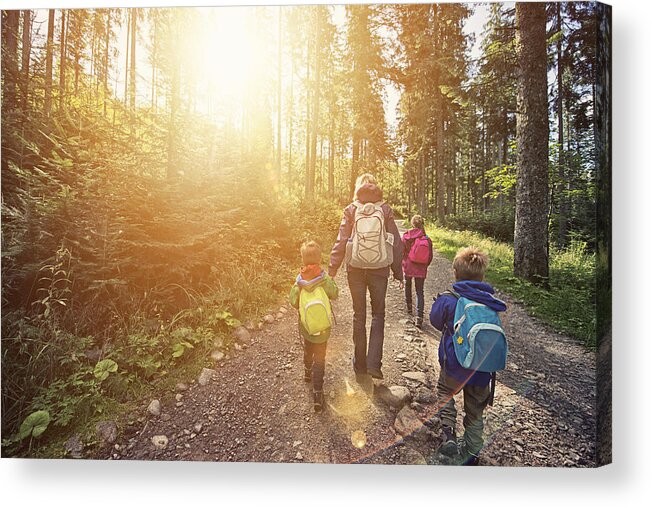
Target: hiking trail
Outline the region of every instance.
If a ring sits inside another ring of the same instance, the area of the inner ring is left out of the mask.
[[[427,323],[418,331],[404,310],[404,298],[397,282],[390,280],[387,296],[383,368],[384,381],[374,381],[375,389],[357,384],[352,369],[352,304],[343,267],[335,278],[341,294],[333,306],[337,322],[328,345],[324,387],[327,408],[321,413],[313,413],[311,384],[303,382],[302,346],[297,333],[297,312],[287,304],[271,312],[275,321],[244,337],[231,354],[215,362],[215,372],[206,386],[193,379],[175,392],[161,393],[160,416],[153,416],[146,410],[151,400],[145,400],[134,424],[125,424],[116,440],[98,449],[96,457],[101,459],[408,464],[437,463],[434,452],[441,440],[434,390],[439,370],[437,351],[440,334]],[[522,466],[595,466],[596,429],[595,353],[582,347],[575,339],[557,333],[528,315],[522,306],[497,291],[509,308],[502,317],[510,347],[507,370],[499,373],[494,405],[485,411],[485,446],[481,456],[481,465]],[[451,262],[435,251],[425,284],[426,320],[432,297],[450,287],[452,280]],[[392,396],[385,387],[402,386],[408,389],[411,401],[401,409],[407,390],[395,389]],[[458,395],[458,434],[462,434],[462,401]],[[151,439],[160,437],[157,447]]]

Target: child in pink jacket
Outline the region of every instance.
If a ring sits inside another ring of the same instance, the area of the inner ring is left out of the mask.
[[[414,215],[411,220],[412,228],[405,233],[402,238],[404,246],[404,251],[402,263],[405,282],[405,297],[407,312],[409,315],[413,315],[412,303],[412,280],[414,280],[417,302],[417,307],[416,326],[422,329],[424,310],[424,284],[427,273],[428,267],[432,260],[433,256],[433,252],[431,240],[425,233],[423,218],[419,215]]]

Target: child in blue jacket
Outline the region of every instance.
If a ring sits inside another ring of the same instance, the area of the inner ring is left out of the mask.
[[[456,281],[453,285],[453,291],[447,291],[437,297],[431,308],[430,321],[434,327],[442,332],[438,353],[441,370],[437,386],[440,414],[445,440],[440,451],[449,456],[460,456],[463,465],[478,465],[478,456],[483,446],[483,413],[489,401],[491,392],[490,387],[491,374],[463,368],[457,360],[452,341],[454,330],[454,318],[458,295],[486,305],[497,312],[506,311],[505,303],[494,297],[494,288],[484,281],[484,276],[489,260],[487,255],[474,247],[468,247],[458,251],[453,262],[453,268]],[[453,396],[463,390],[465,416],[463,420],[464,434],[461,440],[457,443],[455,430],[457,413]]]

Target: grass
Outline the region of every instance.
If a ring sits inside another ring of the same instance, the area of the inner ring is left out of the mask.
[[[428,234],[432,240],[434,248],[451,261],[458,249],[467,246],[476,246],[490,255],[490,263],[486,276],[486,280],[501,291],[508,294],[515,300],[524,304],[530,314],[549,325],[555,330],[577,338],[589,348],[594,349],[596,344],[596,301],[595,282],[596,276],[595,255],[586,251],[584,243],[573,243],[566,249],[561,251],[554,249],[550,250],[550,269],[549,289],[540,288],[513,275],[513,245],[497,241],[473,232],[451,230],[430,225]]]

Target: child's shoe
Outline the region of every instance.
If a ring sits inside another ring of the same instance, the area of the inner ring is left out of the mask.
[[[312,370],[307,368],[305,368],[304,371],[304,381],[307,383],[311,382],[312,378]]]
[[[416,324],[415,324],[418,329],[422,329],[423,325],[423,318],[422,316],[418,316],[416,320]]]
[[[456,438],[456,434],[453,428],[444,425],[442,428],[442,432],[444,439],[442,444],[439,449],[440,453],[446,456],[451,457],[459,454],[459,450]]]
[[[479,457],[475,454],[471,453],[467,448],[465,440],[460,443],[459,448],[460,463],[458,463],[462,466],[475,466],[479,465]]]
[[[324,401],[324,396],[323,391],[314,391],[314,410],[317,414],[323,410],[325,402]]]
[[[407,307],[406,311],[409,316],[413,316],[413,311],[411,307]]]

